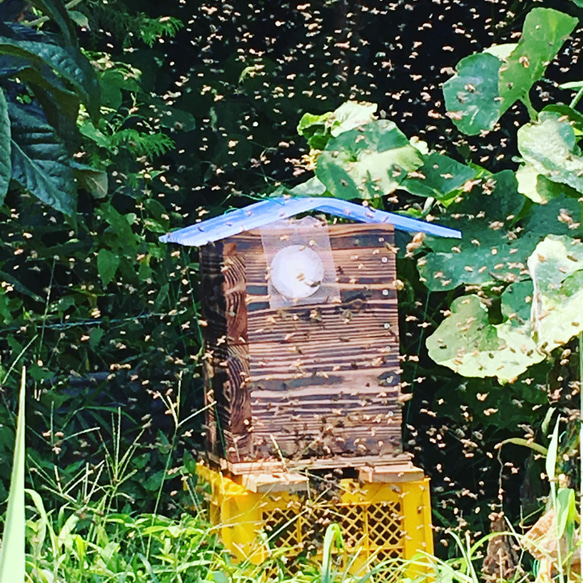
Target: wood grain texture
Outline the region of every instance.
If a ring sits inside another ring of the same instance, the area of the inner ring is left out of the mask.
[[[246,459],[252,454],[251,415],[249,384],[249,366],[245,299],[246,295],[245,262],[234,244],[219,243],[201,248],[201,281],[202,315],[207,324],[202,328],[206,348],[205,383],[207,404],[214,402],[214,407],[207,408],[207,448],[213,453],[234,461]]]
[[[340,455],[344,457],[396,456],[400,453],[401,417],[399,394],[398,325],[395,260],[392,225],[329,225],[330,243],[341,299],[274,310],[269,307],[268,284],[269,272],[259,231],[251,231],[225,240],[202,255],[201,275],[208,282],[203,287],[203,301],[209,303],[204,314],[213,330],[207,336],[207,347],[213,359],[213,388],[217,406],[216,424],[223,436],[225,458],[231,462],[259,459],[275,459],[282,455],[291,459],[322,459]]]

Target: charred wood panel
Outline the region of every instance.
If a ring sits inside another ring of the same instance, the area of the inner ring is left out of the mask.
[[[398,455],[400,451],[401,413],[399,402],[399,355],[395,257],[392,225],[329,225],[330,244],[341,300],[319,299],[317,303],[272,310],[267,290],[269,273],[260,231],[246,232],[205,248],[201,254],[203,316],[208,325],[205,329],[210,385],[216,402],[215,438],[210,440],[209,451],[232,462],[284,456],[296,459],[339,455],[356,457]],[[212,410],[208,417],[210,425],[213,420]]]
[[[251,411],[249,389],[249,365],[247,335],[245,261],[233,243],[224,242],[205,246],[201,251],[201,278],[202,316],[205,324],[202,328],[206,348],[205,381],[206,419],[207,431],[206,438],[208,451],[232,461],[242,461],[252,455],[251,422]]]

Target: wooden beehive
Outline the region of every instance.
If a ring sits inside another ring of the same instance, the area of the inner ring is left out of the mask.
[[[297,305],[271,308],[268,295],[269,265],[260,230],[253,230],[203,246],[200,259],[202,310],[206,348],[207,403],[217,403],[207,409],[207,440],[209,452],[233,462],[285,457],[367,456],[394,455],[400,453],[401,413],[399,402],[399,352],[395,258],[392,224],[343,224],[328,226],[330,249],[335,270],[336,293]]]
[[[305,463],[311,467],[378,466],[398,459],[401,451],[401,413],[399,403],[399,353],[394,234],[394,225],[399,229],[446,237],[462,237],[459,231],[327,197],[283,198],[268,199],[160,237],[163,242],[201,247],[200,260],[202,323],[205,343],[206,435],[208,455],[235,473],[259,461],[310,460]],[[365,224],[332,224],[309,217],[300,221],[290,218],[313,209]]]

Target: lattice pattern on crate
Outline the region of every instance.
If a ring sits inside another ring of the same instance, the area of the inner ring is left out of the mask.
[[[311,508],[303,507],[301,513],[298,508],[274,508],[264,510],[262,514],[263,527],[273,546],[300,549],[314,543],[321,544],[326,527],[334,521],[340,525],[347,549],[365,548],[381,560],[403,556],[403,520],[400,502],[394,501],[370,504],[355,504],[321,505]]]
[[[399,502],[381,502],[383,503],[370,504],[367,509],[368,527],[368,534],[370,546],[385,548],[390,547],[402,547],[404,535],[402,525],[401,506]]]
[[[298,524],[297,520],[298,516],[297,511],[293,508],[274,508],[272,509],[263,511],[263,528],[271,544],[277,547],[296,548],[300,542],[298,534]]]

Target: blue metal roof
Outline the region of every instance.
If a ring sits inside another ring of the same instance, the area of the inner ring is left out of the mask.
[[[164,243],[176,243],[187,246],[201,246],[290,217],[305,212],[315,210],[339,217],[367,223],[390,223],[398,229],[411,232],[421,232],[438,237],[461,238],[462,234],[457,230],[391,213],[373,209],[346,201],[329,197],[280,197],[265,200],[225,214],[161,236],[160,241]]]

